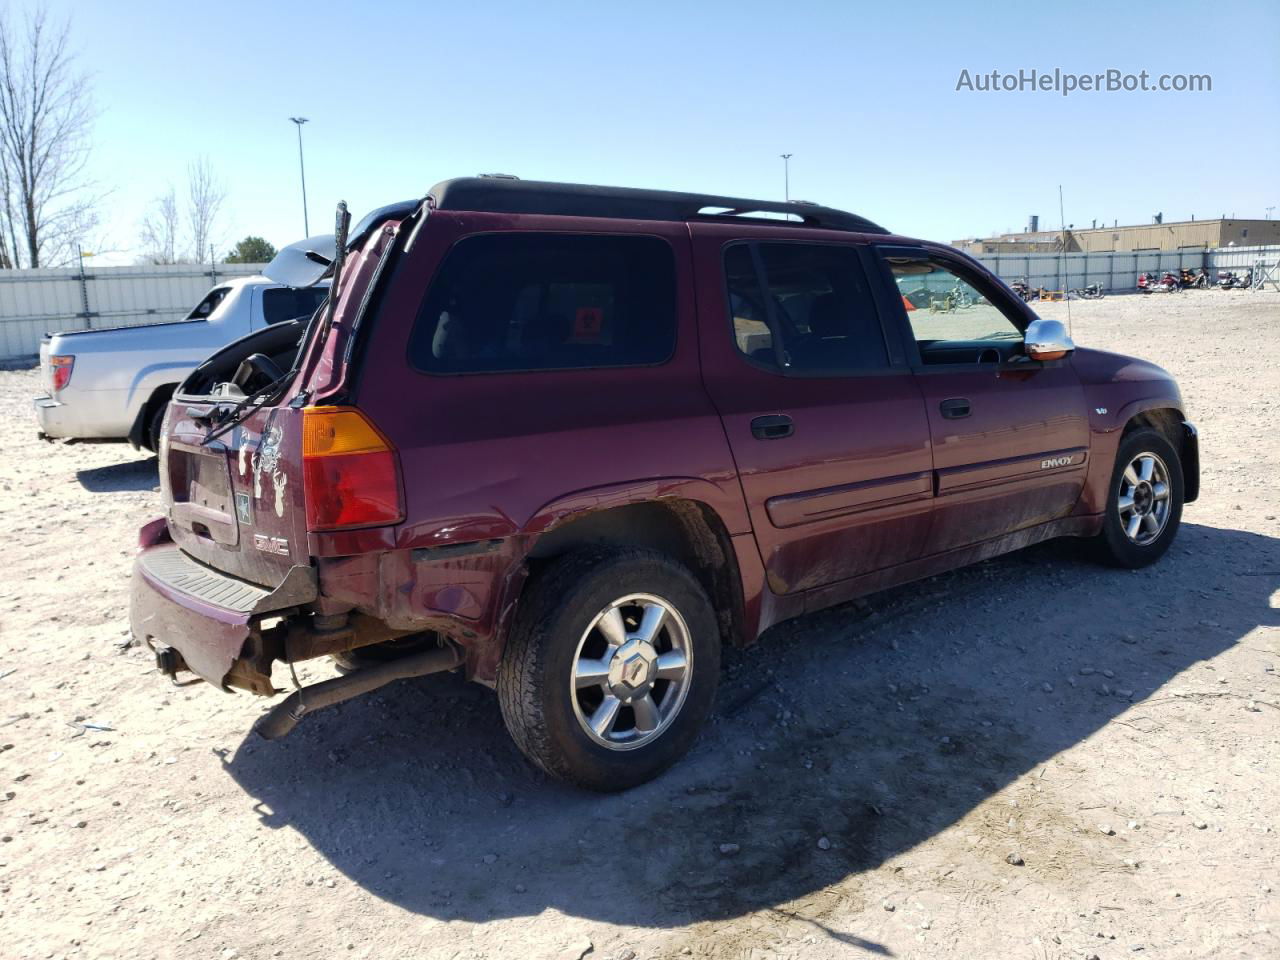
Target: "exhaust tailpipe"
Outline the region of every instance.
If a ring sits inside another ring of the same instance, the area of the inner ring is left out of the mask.
[[[396,680],[427,675],[452,669],[462,663],[463,655],[456,647],[449,646],[410,655],[297,689],[263,716],[254,728],[263,739],[273,740],[287,735],[303,716],[318,709],[339,703],[372,691]]]

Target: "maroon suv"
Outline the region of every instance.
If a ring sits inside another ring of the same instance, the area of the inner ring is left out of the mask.
[[[1110,562],[1136,568],[1163,555],[1199,485],[1198,446],[1173,379],[1145,361],[1075,347],[1058,321],[1043,320],[980,264],[952,248],[893,235],[861,217],[816,205],[486,178],[442,182],[423,200],[382,208],[349,232],[342,207],[334,246],[307,241],[281,253],[276,274],[333,281],[330,299],[312,318],[255,333],[212,356],[180,389],[168,409],[159,465],[167,516],[144,527],[133,579],[132,628],[171,677],[188,670],[217,686],[273,695],[272,665],[331,655],[341,675],[293,692],[259,723],[263,736],[281,736],[305,713],[401,678],[455,668],[498,691],[502,713],[519,747],[548,773],[594,789],[617,790],[648,780],[687,751],[712,706],[723,644],[750,644],[770,624],[1057,536],[1089,537]]]

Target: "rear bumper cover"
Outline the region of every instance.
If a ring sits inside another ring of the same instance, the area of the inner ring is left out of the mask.
[[[41,396],[34,399],[34,407],[40,433],[46,436],[59,438],[71,436],[69,429],[69,419],[65,405],[49,396]]]
[[[197,562],[169,541],[144,548],[136,557],[132,578],[130,621],[133,639],[154,649],[167,646],[179,652],[186,667],[206,681],[225,689],[228,674],[255,629],[255,618],[313,601],[317,593],[314,572],[310,567],[294,567],[275,590],[242,581]]]

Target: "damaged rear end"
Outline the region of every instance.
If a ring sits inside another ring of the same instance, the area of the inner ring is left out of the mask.
[[[332,276],[330,298],[310,320],[279,324],[239,340],[210,357],[180,387],[168,407],[159,454],[162,498],[167,515],[143,528],[133,574],[130,621],[134,637],[154,650],[158,667],[176,681],[187,672],[224,689],[237,688],[263,695],[274,695],[273,667],[415,636],[412,656],[317,685],[286,699],[259,728],[267,736],[285,733],[305,710],[340,701],[397,678],[454,667],[460,660],[454,649],[433,636],[416,637],[411,625],[398,629],[321,595],[311,540],[318,534],[390,527],[403,521],[403,491],[397,452],[365,413],[343,404],[350,344],[405,230],[424,211],[410,203],[377,211],[346,238],[345,207],[340,207],[337,237],[327,249],[323,238],[312,238],[285,250],[273,266],[285,281],[299,287]]]

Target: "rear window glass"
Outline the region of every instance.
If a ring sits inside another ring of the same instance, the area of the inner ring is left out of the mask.
[[[298,318],[310,317],[327,295],[327,287],[293,288],[282,287],[264,289],[263,294],[263,311],[266,324],[274,324]]]
[[[439,269],[416,320],[410,346],[410,360],[417,369],[435,373],[468,373],[661,364],[674,349],[676,323],[674,261],[669,245],[656,237],[541,234],[522,233],[473,236],[458,242]]]

